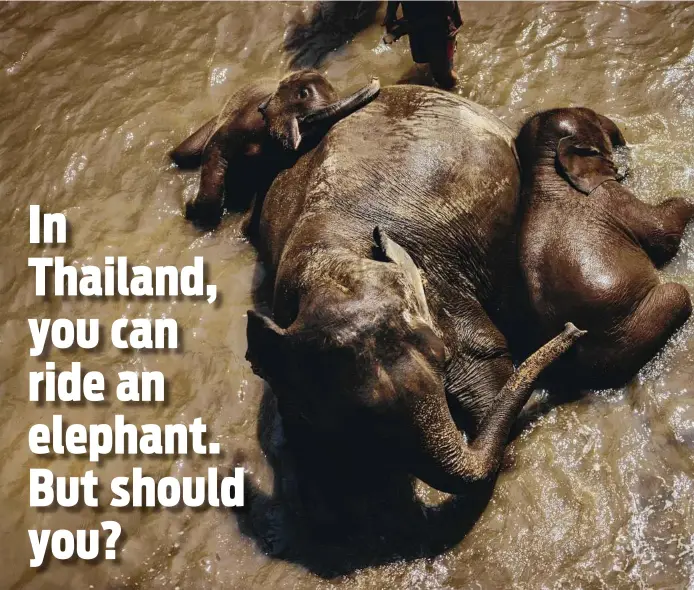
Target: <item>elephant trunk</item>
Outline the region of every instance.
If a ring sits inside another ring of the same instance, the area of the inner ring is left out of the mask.
[[[491,477],[498,468],[512,424],[532,393],[536,379],[543,370],[570,348],[575,341],[585,333],[568,322],[563,332],[546,344],[527,359],[510,378],[498,394],[494,409],[481,425],[480,435],[469,445],[454,423],[442,390],[435,395],[421,396],[410,410],[420,454],[419,460],[413,471],[415,475],[433,487],[445,492],[460,493],[467,484]]]
[[[373,78],[369,84],[350,96],[340,100],[318,110],[312,112],[301,119],[301,126],[310,126],[318,124],[323,124],[329,126],[349,115],[370,102],[377,96],[380,90],[380,83],[377,78]]]

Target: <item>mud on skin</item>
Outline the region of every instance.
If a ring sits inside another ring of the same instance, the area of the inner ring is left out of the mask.
[[[311,504],[323,515],[332,539],[345,536],[345,547],[310,542],[277,502],[252,514],[256,527],[237,526],[237,518],[217,511],[35,512],[26,506],[29,456],[23,441],[29,425],[44,420],[47,410],[27,404],[28,372],[40,368],[28,358],[27,317],[98,317],[104,324],[128,314],[175,317],[185,334],[185,349],[178,355],[121,355],[107,348],[91,355],[57,353],[51,358],[62,366],[74,360],[110,376],[121,370],[161,370],[170,379],[169,402],[161,406],[60,408],[68,421],[98,422],[117,409],[135,423],[187,421],[201,416],[228,454],[218,465],[191,457],[144,465],[151,476],[192,475],[214,466],[224,471],[239,448],[264,494],[272,492],[274,472],[267,462],[285,459],[282,435],[273,426],[271,403],[261,405],[265,387],[246,361],[246,311],[265,272],[241,234],[238,214],[227,215],[214,233],[201,233],[182,217],[183,203],[197,194],[200,177],[173,169],[164,154],[214,114],[230,95],[257,76],[279,80],[285,71],[283,37],[287,24],[312,12],[310,3],[71,4],[2,5],[3,62],[1,71],[3,172],[0,176],[2,234],[0,424],[0,547],[3,551],[2,586],[24,590],[73,587],[132,588],[345,590],[414,587],[473,589],[560,587],[687,587],[691,584],[694,480],[694,336],[691,319],[625,389],[589,394],[585,400],[558,408],[508,446],[492,499],[469,533],[468,515],[483,511],[471,495],[460,499],[466,509],[424,513],[403,492],[403,487],[364,465],[335,464],[359,474],[344,494],[383,502],[354,504],[352,513],[390,514],[391,543],[349,544],[346,524],[335,525],[328,505]],[[694,114],[691,29],[694,25],[694,7],[685,3],[462,3],[465,25],[459,35],[457,64],[462,96],[490,108],[515,131],[536,112],[556,107],[587,105],[616,122],[632,149],[632,172],[625,183],[645,204],[694,194],[692,175]],[[42,252],[27,245],[27,204],[66,213],[71,222],[71,247],[53,253],[86,264],[116,253],[147,264],[188,265],[196,254],[205,256],[224,308],[159,301],[37,301],[26,259]],[[26,528],[92,528],[106,518],[119,521],[128,535],[118,565],[52,564],[46,575],[31,576]],[[382,50],[382,13],[347,45],[328,54],[321,68],[337,89],[361,88],[376,74],[384,88],[410,73],[412,61],[406,41]],[[658,272],[662,280],[694,289],[694,233],[688,228],[676,257]],[[95,468],[101,479],[127,474],[136,463],[126,459]],[[45,462],[59,476],[84,468],[78,460]],[[275,483],[291,497],[294,475],[290,462]],[[418,486],[416,494],[434,505],[443,500],[439,494]],[[324,483],[331,478],[324,468],[308,474]],[[274,558],[262,550],[283,545],[282,557]],[[370,561],[380,565],[354,571]]]

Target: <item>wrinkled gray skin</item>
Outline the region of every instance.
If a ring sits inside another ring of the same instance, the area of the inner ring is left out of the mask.
[[[320,444],[352,445],[354,437],[390,447],[405,469],[442,491],[459,492],[469,483],[490,478],[497,470],[511,425],[532,391],[533,382],[544,367],[570,347],[582,333],[572,325],[514,372],[505,341],[485,310],[500,306],[493,295],[514,258],[513,230],[518,206],[519,172],[510,131],[489,112],[475,104],[435,89],[413,86],[384,87],[378,99],[334,127],[316,148],[278,176],[265,197],[260,218],[258,246],[274,281],[273,319],[248,311],[248,357],[255,371],[272,385],[288,439],[308,437]],[[470,418],[472,442],[463,437],[450,412]]]
[[[522,197],[525,207],[519,245],[521,269],[530,307],[526,336],[531,336],[530,348],[556,332],[569,318],[590,333],[553,369],[561,380],[583,388],[617,387],[624,384],[656,353],[691,314],[692,306],[687,288],[675,283],[661,284],[656,269],[676,255],[685,226],[694,215],[694,204],[676,197],[654,206],[641,202],[627,187],[619,183],[614,158],[614,149],[627,143],[613,121],[586,108],[567,108],[543,112],[531,118],[520,131],[516,144],[523,168]]]
[[[211,119],[170,152],[171,159],[181,168],[194,168],[201,166],[200,188],[196,197],[186,205],[186,218],[204,226],[214,226],[220,221],[224,204],[244,210],[255,193],[274,177],[274,173],[283,167],[290,166],[305,139],[322,134],[334,123],[370,101],[377,95],[380,88],[377,80],[345,99],[340,99],[330,82],[321,74],[313,70],[302,70],[287,75],[279,83],[271,80],[258,80],[244,86],[231,96],[218,116]]]

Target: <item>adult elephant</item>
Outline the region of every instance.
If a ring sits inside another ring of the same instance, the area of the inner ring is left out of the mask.
[[[301,439],[328,441],[340,447],[357,443],[393,449],[392,457],[419,478],[442,491],[459,492],[469,483],[489,478],[496,472],[512,422],[525,404],[542,369],[569,347],[581,333],[572,325],[524,363],[515,374],[505,340],[490,317],[503,308],[500,286],[513,264],[519,185],[519,167],[510,130],[483,107],[442,91],[416,86],[385,87],[374,102],[334,126],[318,146],[278,176],[263,200],[259,214],[256,241],[274,283],[273,318],[249,311],[247,356],[256,372],[272,385],[289,442]],[[469,417],[471,444],[461,435],[453,415]]]

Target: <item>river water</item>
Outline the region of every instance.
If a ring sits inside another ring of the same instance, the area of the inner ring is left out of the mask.
[[[28,500],[29,468],[49,467],[58,475],[79,475],[92,467],[104,483],[140,464],[153,477],[194,475],[216,465],[227,470],[237,450],[263,490],[272,490],[272,471],[258,437],[259,408],[265,391],[245,360],[245,311],[253,305],[253,291],[262,277],[254,252],[241,235],[239,217],[228,216],[215,232],[200,233],[182,218],[182,203],[197,191],[197,174],[176,171],[164,154],[216,111],[234,88],[256,75],[282,76],[290,58],[283,41],[286,30],[310,16],[311,3],[7,4],[0,7],[0,233],[0,319],[0,588],[19,590],[65,588],[293,589],[654,588],[694,588],[694,329],[691,322],[624,390],[590,393],[580,401],[555,409],[520,434],[510,447],[492,499],[472,529],[441,551],[393,555],[370,566],[347,541],[342,549],[342,572],[322,562],[320,543],[287,541],[278,501],[267,503],[254,520],[272,522],[266,532],[224,510],[30,509]],[[675,3],[461,3],[465,24],[458,42],[459,93],[490,108],[513,128],[536,110],[573,104],[590,106],[618,121],[634,151],[630,185],[646,202],[657,202],[669,196],[694,196],[694,5]],[[104,326],[120,317],[175,317],[183,331],[183,345],[176,353],[119,351],[109,345],[94,351],[52,350],[47,358],[65,369],[72,360],[113,380],[119,370],[161,370],[168,378],[167,403],[124,405],[111,393],[106,403],[78,406],[28,403],[28,373],[48,360],[31,358],[27,318],[99,318]],[[111,422],[118,412],[134,423],[188,423],[201,416],[226,454],[220,457],[110,458],[96,467],[82,459],[41,459],[28,453],[27,435],[30,425],[47,421],[57,412],[73,423]],[[59,256],[73,263],[103,265],[104,255],[126,255],[132,264],[182,266],[203,255],[223,300],[217,307],[202,301],[36,297],[28,256]],[[406,38],[390,48],[380,45],[382,11],[365,10],[362,30],[337,52],[321,53],[350,36],[340,30],[305,36],[291,46],[297,64],[324,58],[321,67],[340,89],[351,90],[377,74],[383,85],[427,78],[413,74]],[[112,518],[123,525],[117,560],[94,563],[52,561],[42,570],[31,569],[27,529],[91,529]],[[66,214],[72,225],[68,247],[29,245],[28,204]],[[688,230],[681,251],[663,273],[694,290],[694,228]]]

